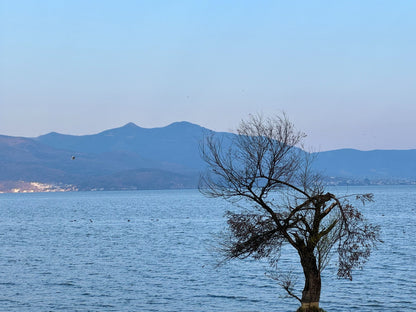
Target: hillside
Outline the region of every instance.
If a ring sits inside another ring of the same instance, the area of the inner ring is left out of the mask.
[[[36,141],[54,148],[87,155],[107,155],[108,159],[113,159],[124,158],[126,159],[119,159],[124,166],[143,167],[155,167],[177,171],[192,169],[199,170],[202,165],[202,161],[199,156],[198,144],[203,136],[204,132],[208,133],[208,130],[196,125],[185,122],[177,122],[166,127],[149,129],[143,128],[131,123],[119,128],[107,130],[94,135],[75,136],[52,133],[38,137]]]
[[[363,179],[387,181],[412,181],[416,180],[416,150],[384,150],[362,151],[351,149],[336,150],[318,153],[315,160],[314,165],[317,170],[321,171],[323,175],[348,179]]]
[[[186,122],[177,122],[165,127],[148,129],[129,123],[122,127],[104,131],[97,134],[78,136],[61,134],[54,132],[34,138],[0,136],[0,191],[6,191],[28,182],[36,182],[46,184],[40,188],[66,190],[70,189],[89,190],[152,189],[193,188],[197,185],[200,173],[205,166],[200,157],[199,146],[204,136],[214,132],[194,124]],[[367,152],[349,149],[321,152],[316,155],[315,168],[327,176],[332,183],[356,183],[376,181],[383,183],[399,183],[416,181],[416,150],[383,150]],[[217,133],[217,135],[231,137],[232,133]]]

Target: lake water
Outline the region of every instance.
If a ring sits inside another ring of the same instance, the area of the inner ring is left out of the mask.
[[[224,226],[223,212],[231,206],[224,201],[205,198],[197,190],[155,191],[13,194],[0,194],[0,311],[236,311],[295,311],[298,303],[292,299],[284,298],[285,292],[263,273],[269,268],[266,264],[250,260],[232,262],[216,268],[215,236]],[[335,262],[331,263],[324,273],[321,306],[329,312],[361,311],[416,311],[416,186],[333,188],[338,193],[374,192],[376,202],[363,208],[370,221],[381,225],[384,243],[380,245],[362,271],[356,271],[352,282],[337,279]],[[293,253],[282,257],[281,267],[298,270],[297,260]],[[303,282],[300,278],[299,289]]]

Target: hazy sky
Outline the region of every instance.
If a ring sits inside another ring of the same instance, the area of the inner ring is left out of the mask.
[[[54,0],[0,0],[0,134],[34,136],[53,131],[71,134],[90,134],[132,122],[144,127],[161,127],[176,121],[190,121],[214,130],[229,131],[236,127],[241,119],[252,113],[274,114],[284,110],[297,127],[308,134],[307,144],[319,150],[348,147],[362,149],[416,149],[416,1],[370,1],[238,1],[194,0],[187,1],[83,0],[60,1]]]

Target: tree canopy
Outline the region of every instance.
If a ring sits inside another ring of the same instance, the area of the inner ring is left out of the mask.
[[[327,191],[322,176],[312,171],[310,154],[302,150],[302,141],[305,135],[297,130],[285,115],[266,118],[260,115],[253,115],[239,125],[235,137],[222,139],[212,136],[207,137],[201,149],[202,155],[208,166],[208,170],[200,180],[200,191],[210,197],[222,198],[234,202],[245,200],[252,204],[250,209],[226,213],[228,228],[221,243],[221,249],[226,259],[254,257],[256,259],[267,258],[271,263],[275,262],[283,244],[290,244],[298,253],[305,279],[305,285],[301,296],[295,295],[292,281],[288,279],[278,281],[288,294],[300,301],[305,312],[319,307],[321,287],[321,273],[335,250],[338,255],[338,277],[352,279],[352,270],[361,267],[369,257],[372,249],[379,240],[379,227],[369,223],[353,203],[354,199],[362,203],[374,200],[372,194],[363,194],[344,196],[339,196]]]

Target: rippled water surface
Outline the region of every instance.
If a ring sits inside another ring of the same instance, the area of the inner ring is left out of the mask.
[[[223,213],[230,205],[222,201],[205,198],[195,190],[157,191],[21,194],[0,194],[0,311],[295,311],[298,303],[284,297],[284,292],[264,273],[268,268],[266,264],[253,261],[236,261],[216,268],[215,236],[224,226]],[[321,304],[327,311],[416,311],[416,187],[341,188],[332,190],[339,193],[374,192],[376,202],[363,208],[370,221],[381,225],[384,243],[374,253],[362,271],[357,271],[352,282],[336,279],[335,261],[324,271]],[[281,257],[281,267],[299,272],[296,256],[292,253]],[[303,285],[300,277],[299,288]]]

